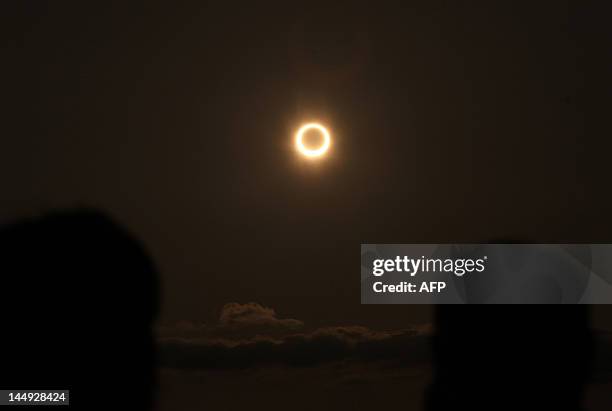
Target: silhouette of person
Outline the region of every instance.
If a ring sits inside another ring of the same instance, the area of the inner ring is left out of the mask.
[[[57,212],[37,218],[11,224],[0,229],[0,253],[2,332],[1,389],[70,389],[70,407],[90,410],[123,408],[131,410],[152,409],[153,392],[156,381],[154,371],[154,346],[152,324],[159,310],[158,275],[153,263],[137,240],[125,230],[102,213],[92,210],[83,209]]]
[[[426,411],[461,410],[540,410],[573,411],[581,410],[583,392],[591,368],[593,338],[589,327],[588,306],[582,305],[561,306],[557,305],[488,305],[438,305],[435,310],[435,332],[433,338],[434,379],[426,394]]]

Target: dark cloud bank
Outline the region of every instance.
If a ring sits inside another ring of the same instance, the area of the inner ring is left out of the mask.
[[[303,322],[293,319],[280,319],[273,310],[255,303],[243,304],[231,303],[224,306],[218,323],[211,326],[186,322],[180,323],[173,327],[159,327],[159,357],[161,367],[184,369],[232,369],[268,365],[307,366],[348,359],[361,361],[390,360],[409,365],[426,362],[428,357],[427,327],[415,327],[401,330],[385,331],[376,331],[360,326],[336,326],[305,330]]]
[[[171,326],[158,327],[160,367],[181,370],[226,370],[270,366],[306,367],[341,361],[356,363],[384,362],[399,367],[411,367],[428,366],[430,362],[430,344],[431,327],[427,325],[415,326],[399,330],[376,331],[362,326],[334,326],[307,330],[303,322],[295,319],[280,319],[274,310],[255,303],[242,304],[230,303],[223,306],[218,323],[211,325],[184,322]],[[600,330],[595,333],[597,343],[593,382],[606,382],[612,380],[612,333]]]

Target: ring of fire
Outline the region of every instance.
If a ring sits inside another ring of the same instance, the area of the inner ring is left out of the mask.
[[[297,131],[295,141],[297,150],[302,154],[307,157],[319,157],[325,154],[329,148],[331,143],[331,139],[330,135],[328,131],[325,127],[320,124],[316,123],[309,123],[304,125]],[[314,130],[318,131],[321,135],[323,139],[322,143],[319,147],[314,149],[306,147],[304,143],[304,136],[309,130]]]

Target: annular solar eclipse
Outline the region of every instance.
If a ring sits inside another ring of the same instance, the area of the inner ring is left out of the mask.
[[[324,126],[318,123],[308,123],[303,125],[302,125],[296,133],[295,138],[295,145],[299,153],[308,158],[319,158],[325,155],[329,148],[331,143],[331,139],[330,134]],[[305,136],[310,133],[317,133],[320,137],[320,143],[313,147],[305,143]]]

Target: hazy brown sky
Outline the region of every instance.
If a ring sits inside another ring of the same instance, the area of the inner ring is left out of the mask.
[[[4,120],[0,179],[4,193],[0,211],[3,219],[49,208],[85,204],[108,210],[143,239],[163,273],[163,321],[215,321],[224,303],[253,301],[270,306],[311,326],[357,324],[383,328],[429,322],[428,307],[363,307],[359,304],[358,257],[360,242],[444,242],[483,241],[493,238],[523,238],[538,241],[608,241],[610,200],[603,187],[606,144],[599,137],[609,134],[604,91],[610,80],[605,71],[610,62],[607,25],[598,10],[586,5],[561,2],[527,6],[482,4],[471,8],[447,3],[429,3],[321,5],[315,2],[241,5],[193,3],[175,7],[106,4],[98,9],[84,4],[28,2],[7,12],[7,108],[15,114]],[[335,139],[332,156],[315,166],[298,161],[291,148],[291,135],[301,121],[318,118],[330,126]]]
[[[252,337],[257,331],[270,338],[298,342],[307,349],[323,335],[348,362],[317,361],[314,367],[293,367],[274,350],[266,354],[273,365],[232,370],[204,366],[192,373],[180,369],[181,347],[162,344],[176,362],[162,372],[162,409],[188,409],[200,405],[222,404],[228,409],[268,403],[271,410],[297,398],[298,409],[364,409],[373,403],[417,406],[429,376],[428,365],[408,361],[409,369],[379,359],[366,361],[346,343],[347,337],[369,346],[380,334],[393,336],[372,352],[393,352],[387,343],[416,343],[409,331],[431,322],[429,306],[361,306],[358,280],[360,243],[484,242],[493,239],[520,239],[538,242],[610,242],[609,150],[610,122],[610,26],[603,2],[475,3],[468,6],[453,2],[348,2],[342,6],[332,2],[190,2],[163,6],[58,1],[54,2],[12,2],[3,13],[3,119],[0,128],[0,219],[4,221],[56,207],[95,206],[111,213],[143,241],[160,268],[163,294],[162,330],[170,336],[183,333],[225,339],[219,352],[232,361],[253,359],[226,341]],[[331,156],[314,165],[297,159],[291,145],[293,133],[302,122],[315,119],[325,122],[335,138]],[[228,329],[224,321],[230,302],[249,304],[259,322],[255,328]],[[610,409],[606,381],[591,387],[590,409]],[[608,329],[612,312],[603,306],[594,308],[594,326]]]

